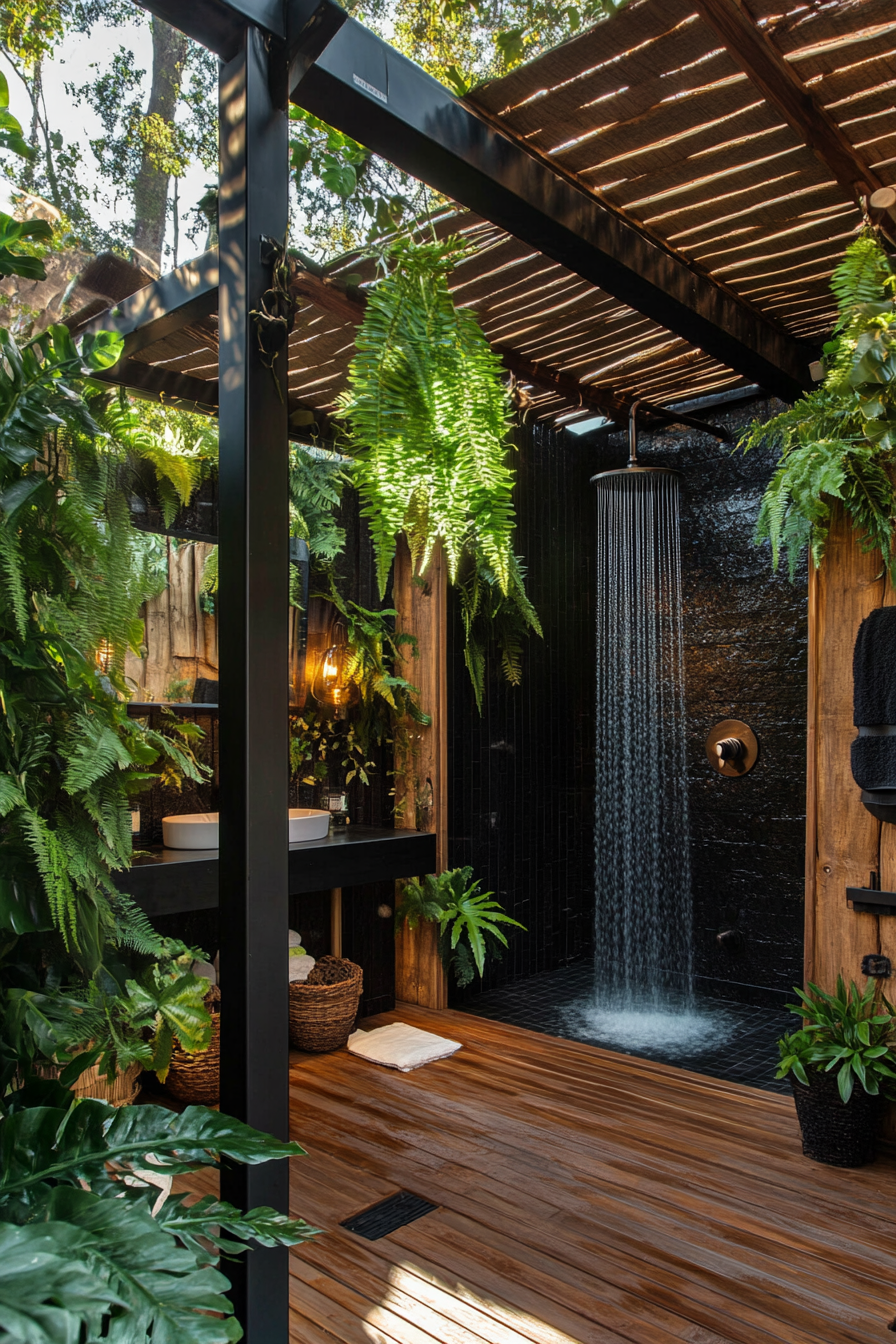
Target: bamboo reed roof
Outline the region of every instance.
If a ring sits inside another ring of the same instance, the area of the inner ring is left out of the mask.
[[[831,273],[862,222],[862,196],[896,181],[896,0],[817,0],[789,6],[763,0],[632,0],[628,7],[519,69],[474,90],[466,100],[475,111],[688,265],[801,341],[818,346],[830,331],[835,310],[829,287]],[[566,423],[595,415],[595,398],[611,406],[638,396],[671,403],[745,385],[745,380],[719,361],[513,237],[470,213],[445,211],[436,220],[437,233],[457,232],[475,247],[451,278],[456,299],[474,308],[488,337],[530,392],[532,414]],[[329,266],[323,283],[311,276],[289,346],[290,404],[328,417],[345,382],[371,265],[352,255]],[[207,380],[217,378],[217,322],[213,316],[140,350],[135,360]],[[721,40],[718,26],[733,9],[749,27],[749,41]],[[353,298],[343,293],[345,277],[361,272],[363,285]],[[893,231],[896,213],[876,215]]]
[[[637,0],[628,9],[507,76],[475,90],[468,101],[498,126],[670,249],[804,340],[819,340],[829,331],[834,310],[827,282],[847,243],[861,223],[861,210],[823,162],[760,92],[705,18],[696,0]],[[855,182],[866,168],[885,184],[896,183],[896,6],[892,0],[837,0],[833,3],[776,4],[771,0],[748,0],[746,7],[758,32],[844,134],[856,153]]]

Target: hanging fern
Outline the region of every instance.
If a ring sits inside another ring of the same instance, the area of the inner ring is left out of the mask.
[[[473,543],[494,572],[504,593],[509,589],[513,531],[512,472],[508,464],[509,401],[502,379],[502,366],[470,310],[454,307],[447,278],[465,251],[456,238],[440,242],[415,243],[402,238],[386,254],[391,269],[371,290],[341,406],[350,426],[354,476],[374,543],[380,592],[384,595],[399,533],[406,533],[417,571],[425,570],[437,540],[444,544],[450,578],[455,582],[464,550]]]
[[[825,347],[826,376],[823,385],[767,423],[754,423],[740,443],[744,451],[760,446],[777,449],[780,462],[765,492],[756,527],[756,542],[770,541],[774,568],[784,552],[792,579],[801,556],[807,548],[816,567],[821,563],[830,525],[832,502],[839,501],[848,513],[863,551],[878,551],[892,579],[896,581],[894,541],[896,433],[896,275],[877,238],[869,232],[855,239],[830,282],[840,310],[833,340]]]
[[[477,557],[470,556],[458,584],[461,617],[465,635],[464,659],[473,689],[478,711],[482,711],[488,655],[493,646],[497,651],[505,679],[512,685],[520,685],[522,677],[522,653],[525,640],[531,633],[541,637],[543,632],[536,612],[525,592],[525,571],[519,558],[511,555],[509,591],[503,592],[493,571]]]

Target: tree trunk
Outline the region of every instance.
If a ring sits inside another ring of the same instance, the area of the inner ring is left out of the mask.
[[[156,165],[151,145],[145,144],[134,190],[134,247],[142,264],[148,262],[160,271],[166,223],[169,174]],[[152,19],[153,58],[151,90],[146,114],[148,118],[158,118],[169,126],[173,123],[180,92],[188,42],[186,36],[156,17]]]

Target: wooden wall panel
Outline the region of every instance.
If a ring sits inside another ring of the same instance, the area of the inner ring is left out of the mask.
[[[126,674],[136,688],[135,698],[146,700],[165,700],[171,681],[195,681],[199,676],[216,680],[218,673],[217,620],[202,611],[198,600],[203,567],[211,546],[206,543],[174,544],[168,540],[168,588],[146,604],[144,610],[144,658],[137,658],[129,654],[126,660]]]
[[[400,629],[417,636],[419,657],[407,655],[404,676],[420,689],[422,706],[433,716],[432,726],[424,729],[409,724],[414,749],[397,762],[395,793],[397,826],[435,832],[437,839],[437,871],[442,871],[447,865],[447,817],[448,795],[447,758],[447,575],[443,552],[439,546],[422,581],[415,579],[407,546],[401,538],[394,568],[393,597]],[[447,1007],[447,982],[439,959],[435,926],[427,925],[412,932],[405,927],[396,938],[396,998],[430,1008]]]
[[[811,863],[814,815],[814,885],[811,872],[807,884],[806,978],[831,989],[839,972],[859,980],[862,955],[879,950],[881,921],[876,915],[856,913],[846,906],[845,887],[867,885],[870,871],[880,869],[881,826],[863,806],[850,767],[850,744],[854,738],[852,660],[855,639],[861,621],[886,598],[879,557],[861,552],[846,516],[837,509],[822,569],[814,576],[810,605],[810,654],[815,674],[809,697],[810,753],[808,812],[810,816],[807,865]]]
[[[867,953],[882,952],[896,962],[896,917],[855,912],[846,905],[845,886],[867,884],[871,870],[879,871],[882,889],[896,891],[896,825],[877,822],[863,806],[850,767],[850,744],[854,738],[852,656],[859,623],[877,606],[896,603],[896,593],[882,573],[879,558],[861,552],[844,512],[837,509],[822,568],[809,578],[809,658],[805,978],[831,990],[840,971],[862,986],[861,959]],[[896,1141],[896,1108],[889,1107],[883,1133],[889,1140]],[[884,985],[891,999],[896,988],[891,980]]]

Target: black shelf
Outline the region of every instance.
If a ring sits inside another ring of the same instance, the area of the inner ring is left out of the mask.
[[[434,872],[436,857],[435,835],[428,833],[350,825],[343,831],[319,840],[296,843],[289,846],[289,895],[296,895],[338,887],[348,888],[374,882]],[[131,895],[147,914],[158,916],[214,908],[218,905],[218,850],[175,850],[160,847],[135,860],[131,869],[116,880],[120,889]]]

